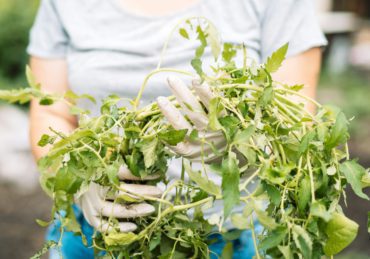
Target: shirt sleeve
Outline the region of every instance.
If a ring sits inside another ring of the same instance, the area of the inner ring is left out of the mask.
[[[38,11],[35,21],[31,29],[30,34],[30,39],[29,44],[26,52],[30,55],[43,58],[61,58],[65,57],[67,49],[68,43],[68,36],[64,28],[60,18],[55,0],[42,0],[41,4]]]
[[[261,56],[263,61],[281,46],[288,42],[289,46],[288,50],[287,57],[295,55],[314,47],[322,47],[327,45],[327,41],[321,29],[311,0],[274,0],[269,1],[264,13],[261,23]]]

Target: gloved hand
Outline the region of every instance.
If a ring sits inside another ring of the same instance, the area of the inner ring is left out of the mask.
[[[77,205],[81,208],[82,212],[88,223],[100,232],[106,232],[113,229],[113,223],[109,224],[104,218],[112,217],[118,219],[125,219],[129,220],[134,218],[147,216],[153,213],[156,209],[151,205],[144,202],[126,204],[118,203],[114,203],[115,198],[121,195],[127,195],[134,198],[139,198],[139,200],[143,200],[145,196],[150,197],[159,197],[162,195],[162,191],[155,186],[149,185],[145,185],[145,181],[154,179],[158,176],[149,176],[143,179],[136,177],[124,166],[122,166],[119,171],[118,176],[121,181],[120,186],[124,191],[120,191],[112,196],[107,195],[108,189],[97,184],[91,183],[87,192],[81,195],[76,201]],[[122,232],[131,232],[136,230],[137,228],[136,224],[129,222],[119,222],[119,230]],[[123,182],[126,180],[143,181],[143,184],[127,184]]]
[[[171,125],[177,130],[184,129],[188,129],[188,134],[195,128],[198,132],[199,140],[194,141],[188,138],[175,146],[169,147],[177,154],[194,161],[201,161],[203,155],[204,162],[210,162],[220,158],[213,151],[211,144],[219,151],[223,151],[226,146],[226,141],[222,131],[214,131],[208,129],[208,123],[209,121],[206,112],[202,106],[209,107],[210,100],[214,98],[214,96],[209,86],[205,84],[201,85],[195,80],[193,82],[193,89],[196,95],[195,96],[183,81],[175,77],[168,77],[168,83],[171,91],[180,105],[183,112],[183,114],[166,98],[162,97],[158,97],[157,102],[162,113]],[[189,118],[190,122],[183,116],[185,115]]]

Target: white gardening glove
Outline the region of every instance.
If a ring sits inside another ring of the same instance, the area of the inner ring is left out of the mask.
[[[162,97],[158,97],[157,102],[162,113],[171,125],[178,130],[183,129],[187,129],[189,134],[195,128],[198,132],[199,138],[203,141],[194,141],[187,137],[184,141],[175,146],[169,147],[177,154],[194,161],[201,161],[203,155],[204,162],[210,162],[220,157],[213,152],[213,150],[210,143],[213,143],[214,147],[221,152],[226,148],[226,140],[222,131],[214,131],[208,129],[208,123],[209,121],[206,113],[201,104],[208,108],[210,101],[215,97],[210,88],[207,84],[200,85],[195,79],[193,82],[193,88],[195,95],[192,92],[183,81],[176,77],[168,77],[168,83],[171,91],[180,105],[182,113],[166,98]],[[185,115],[189,118],[190,122],[183,116]]]
[[[97,184],[91,183],[87,192],[83,194],[75,200],[81,209],[88,223],[100,232],[106,232],[113,229],[113,223],[109,224],[108,221],[103,219],[103,217],[107,218],[112,217],[118,219],[125,219],[129,220],[135,218],[147,216],[153,213],[156,209],[151,205],[144,202],[127,204],[115,203],[113,201],[118,195],[127,195],[135,198],[152,197],[159,197],[162,195],[162,191],[155,186],[149,185],[145,185],[145,180],[152,180],[156,178],[156,176],[149,176],[146,178],[142,179],[135,176],[124,166],[122,166],[119,171],[118,176],[121,181],[120,184],[121,189],[125,190],[128,192],[120,191],[111,197],[107,197],[107,193],[108,189]],[[129,222],[122,222],[120,221],[118,225],[121,232],[131,232],[136,230],[137,228],[136,224]],[[123,182],[125,180],[143,181],[143,184],[127,184]]]

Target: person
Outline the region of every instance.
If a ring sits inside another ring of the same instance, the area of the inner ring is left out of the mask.
[[[220,31],[223,41],[238,44],[244,43],[248,49],[248,57],[261,64],[273,51],[289,41],[287,57],[279,71],[274,74],[275,79],[282,82],[305,84],[304,94],[314,98],[318,76],[320,71],[321,49],[327,42],[320,29],[310,0],[236,0],[232,1],[216,0],[104,0],[42,0],[36,19],[30,34],[30,42],[28,48],[31,69],[45,92],[62,93],[70,89],[79,94],[87,93],[100,100],[112,93],[131,98],[135,97],[145,75],[157,67],[162,46],[171,30],[178,21],[184,18],[194,16],[204,16],[211,20]],[[99,194],[99,186],[91,185],[90,189],[76,201],[75,213],[85,235],[91,240],[94,230],[105,231],[108,226],[98,220],[101,215],[123,218],[143,217],[154,212],[154,207],[145,203],[137,204],[130,209],[103,199]],[[47,153],[47,148],[42,148],[36,145],[42,134],[48,133],[50,127],[66,133],[73,131],[78,123],[76,117],[70,115],[68,108],[60,103],[49,107],[41,106],[33,100],[30,112],[30,131],[33,154],[37,160]],[[175,36],[169,45],[164,61],[164,66],[191,70],[190,61],[194,55],[195,43]],[[61,252],[64,258],[93,258],[94,254],[93,249],[83,245],[80,237],[65,231],[63,238]],[[152,78],[142,98],[143,104],[153,101],[159,96],[168,96],[170,91],[164,80],[165,75]],[[234,258],[252,258],[254,251],[249,232],[244,232],[239,239],[234,241]],[[144,178],[141,183],[127,187],[142,194],[157,196],[162,192],[157,186],[147,186]],[[220,255],[226,242],[219,236],[218,241],[210,247],[213,256]],[[60,237],[59,226],[60,222],[56,221],[49,230],[47,238],[56,240]],[[166,173],[171,177],[179,177],[180,166],[174,162]],[[138,226],[129,222],[120,222],[120,231],[134,231]],[[92,115],[99,114],[99,105],[81,102],[81,107],[92,110]],[[119,174],[120,180],[130,179],[134,176],[124,167]],[[180,90],[179,97],[184,96],[178,82],[172,90]],[[205,52],[204,61],[211,60],[211,53]],[[58,258],[58,253],[52,251],[50,258]],[[162,110],[166,111],[166,104],[162,102]]]

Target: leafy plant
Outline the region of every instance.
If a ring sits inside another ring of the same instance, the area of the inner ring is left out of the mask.
[[[52,145],[49,153],[39,161],[43,189],[54,199],[53,211],[62,221],[62,228],[83,235],[73,213],[72,207],[75,195],[82,195],[91,182],[128,194],[118,198],[116,202],[134,202],[128,190],[123,190],[118,184],[117,172],[124,163],[136,176],[143,177],[155,173],[163,176],[159,179],[168,185],[161,198],[153,198],[148,201],[156,206],[156,213],[152,216],[135,220],[140,229],[131,233],[120,233],[116,227],[116,220],[111,218],[112,230],[106,233],[95,233],[93,246],[97,253],[104,251],[103,257],[116,258],[209,258],[208,244],[212,233],[222,233],[226,237],[231,234],[224,231],[223,224],[229,218],[237,230],[235,235],[248,228],[252,231],[257,258],[267,257],[278,258],[319,258],[336,254],[352,242],[357,233],[358,225],[344,215],[338,201],[345,196],[344,188],[349,183],[358,196],[368,199],[361,189],[369,184],[369,171],[350,159],[346,142],[348,138],[348,121],[342,112],[322,105],[300,93],[301,86],[289,86],[272,80],[271,73],[277,71],[286,55],[288,44],[279,49],[263,65],[247,65],[246,47],[220,43],[216,28],[206,19],[200,17],[185,20],[185,27],[174,29],[187,39],[198,39],[200,44],[191,63],[202,82],[209,85],[216,96],[207,108],[210,129],[222,131],[227,141],[226,151],[213,150],[223,161],[209,165],[203,164],[203,169],[198,171],[194,169],[191,162],[184,159],[181,178],[173,182],[167,182],[166,172],[168,161],[175,156],[167,147],[189,139],[204,141],[196,131],[174,130],[164,119],[156,103],[141,108],[137,107],[143,91],[151,76],[162,71],[175,72],[193,76],[191,72],[159,67],[146,77],[136,99],[131,101],[132,107],[118,107],[120,97],[111,96],[102,101],[101,116],[90,118],[86,111],[82,111],[78,128],[68,136],[56,131],[54,136],[44,135],[40,141],[41,146]],[[17,91],[0,91],[0,98],[13,102],[39,98],[42,104],[49,104],[66,98],[43,94],[29,72],[30,89]],[[217,200],[224,200],[225,206],[222,214],[215,214],[208,220],[204,219],[203,209],[212,205]],[[215,59],[212,75],[205,73],[202,64],[202,56],[209,46]],[[216,170],[222,177],[222,185],[218,185],[208,178],[207,170]],[[317,114],[310,114],[304,107],[303,101],[311,102],[317,106]],[[256,233],[253,220],[257,218],[264,228],[263,233]],[[89,96],[79,96],[69,93],[65,96],[73,108],[73,99]],[[243,213],[233,213],[232,209],[237,205],[244,206]],[[239,67],[234,60],[239,55],[243,55],[244,63]],[[232,248],[229,243],[223,252],[225,256],[230,255]],[[301,97],[301,103],[291,101],[292,96]],[[251,192],[251,187],[256,180],[258,185]],[[176,194],[173,198],[170,193],[173,189]],[[176,104],[173,97],[167,97]],[[141,200],[148,197],[137,197]]]

